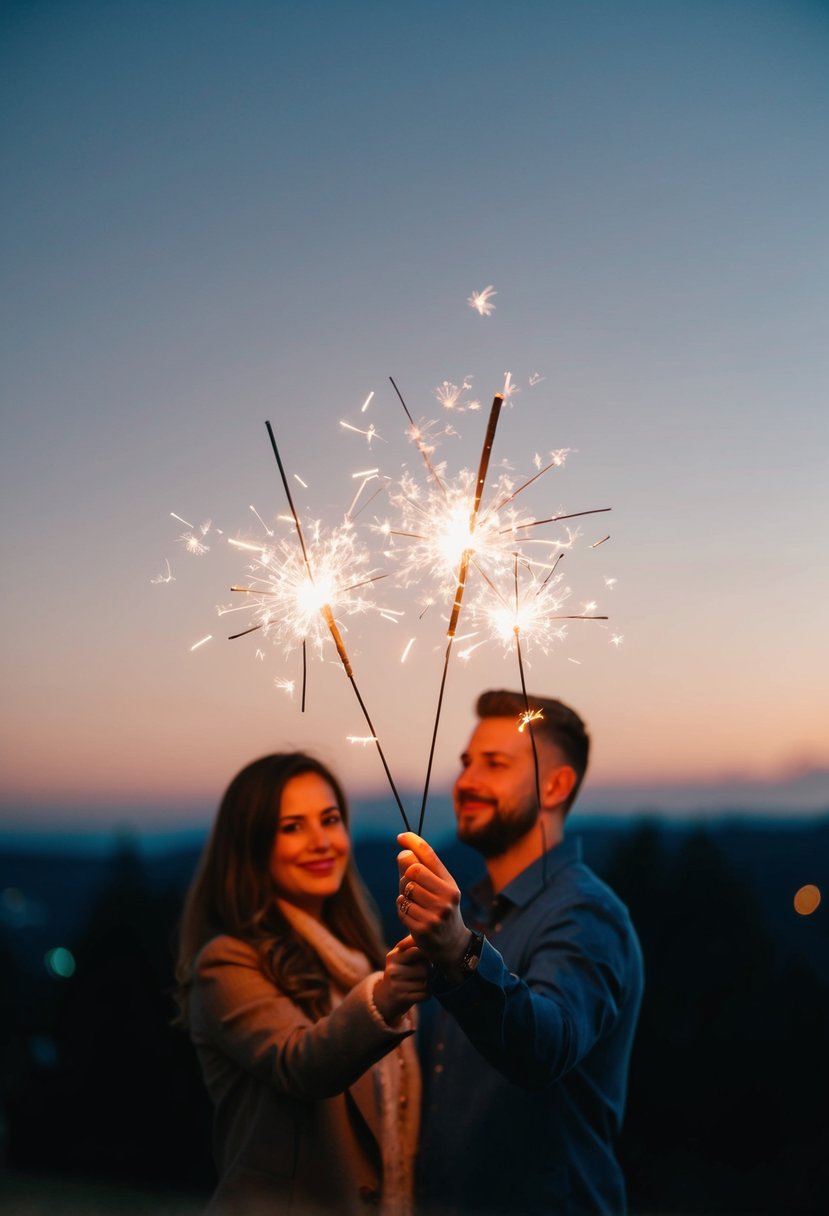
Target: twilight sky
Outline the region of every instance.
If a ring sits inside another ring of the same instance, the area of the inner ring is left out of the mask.
[[[829,8],[806,0],[454,3],[313,2],[42,3],[5,4],[2,19],[2,326],[3,663],[5,694],[0,810],[9,825],[103,824],[126,816],[156,825],[204,822],[234,771],[265,750],[310,745],[338,768],[351,791],[380,795],[387,789],[376,751],[345,742],[368,731],[332,650],[309,670],[307,714],[274,681],[298,676],[298,659],[247,638],[230,643],[214,609],[246,575],[226,536],[263,535],[249,504],[271,524],[286,507],[263,421],[273,421],[303,519],[338,524],[355,491],[354,470],[421,471],[387,376],[396,378],[415,417],[454,423],[438,449],[450,475],[477,465],[488,405],[508,369],[520,388],[500,421],[492,467],[530,476],[535,455],[570,447],[569,460],[526,495],[535,516],[612,505],[612,515],[585,520],[570,570],[574,605],[596,597],[611,623],[576,622],[550,654],[528,654],[530,691],[561,696],[584,713],[596,741],[586,807],[699,806],[726,788],[810,810],[829,805],[829,666],[826,643],[829,317]],[[387,585],[375,597],[406,612],[399,625],[368,616],[346,622],[356,678],[399,786],[416,790],[422,782],[442,663],[446,616],[434,608],[419,622],[416,595]],[[488,645],[451,665],[433,783],[445,793],[482,687],[517,685],[515,657]],[[484,409],[442,417],[434,386],[468,377]],[[195,524],[212,519],[209,554],[187,555],[171,510]],[[493,283],[496,311],[482,318],[465,301]],[[358,519],[362,527],[390,510],[378,499]],[[378,430],[372,446],[339,421]],[[169,559],[174,582],[153,583]]]

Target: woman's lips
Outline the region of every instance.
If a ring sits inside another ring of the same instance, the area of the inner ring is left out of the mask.
[[[316,875],[328,875],[333,869],[336,863],[336,858],[327,859],[305,863],[301,863],[301,868],[310,873]]]

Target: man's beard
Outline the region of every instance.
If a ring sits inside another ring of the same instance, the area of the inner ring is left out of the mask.
[[[505,815],[496,807],[495,812],[488,822],[479,827],[463,825],[462,806],[457,828],[458,839],[476,850],[486,859],[494,858],[503,854],[534,827],[538,819],[538,810],[534,800],[509,815]]]

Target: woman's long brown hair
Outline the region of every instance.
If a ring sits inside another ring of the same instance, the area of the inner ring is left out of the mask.
[[[187,895],[180,927],[176,975],[177,1025],[189,1025],[188,1008],[195,959],[204,944],[216,935],[227,934],[247,941],[258,950],[262,969],[280,990],[316,1020],[330,1009],[329,980],[315,951],[292,931],[276,904],[270,861],[285,784],[303,773],[316,773],[332,787],[344,821],[348,827],[348,806],[341,784],[321,762],[302,752],[267,755],[245,767],[229,785]],[[326,900],[323,914],[326,925],[345,945],[361,950],[375,968],[383,968],[385,953],[377,918],[351,858],[339,891]]]

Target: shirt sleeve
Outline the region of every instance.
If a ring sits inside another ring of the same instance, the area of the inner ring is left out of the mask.
[[[512,1082],[530,1090],[548,1087],[578,1064],[611,1028],[618,1016],[628,983],[630,931],[615,909],[600,902],[581,902],[562,909],[526,943],[522,965],[523,979],[510,971],[501,955],[487,939],[476,971],[460,985],[450,986],[438,974],[432,990],[440,1003],[453,1016],[480,1054]]]
[[[372,991],[380,973],[375,973],[360,981],[329,1014],[315,1022],[309,1019],[296,1004],[278,990],[260,968],[256,949],[244,942],[227,936],[214,939],[204,947],[196,961],[190,1004],[191,1033],[195,1045],[216,1048],[241,1069],[290,1096],[311,1102],[343,1092],[367,1069],[412,1032],[410,1026],[387,1027],[373,1011]]]

